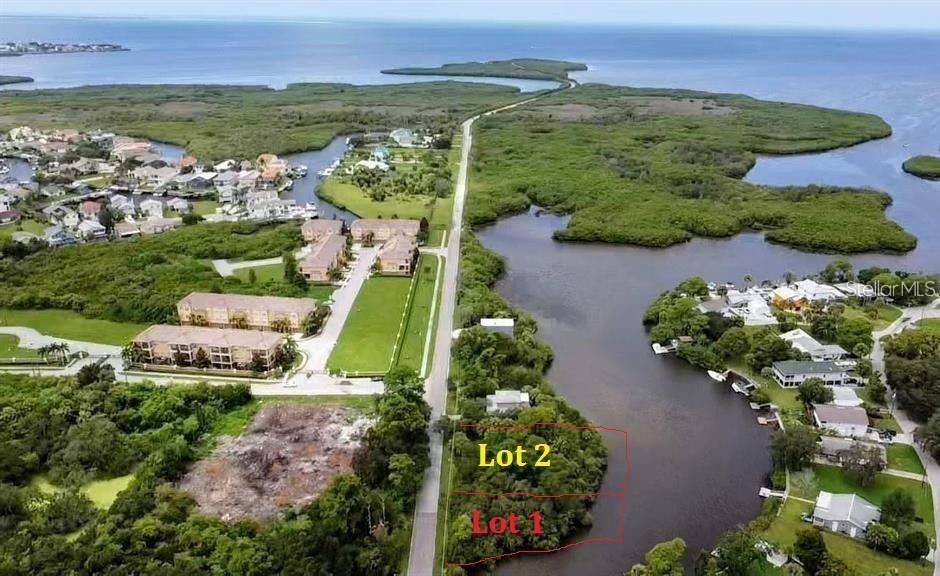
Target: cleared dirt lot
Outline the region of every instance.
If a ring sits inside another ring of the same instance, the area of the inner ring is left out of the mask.
[[[181,487],[194,497],[201,512],[229,520],[247,517],[262,519],[274,516],[282,506],[299,508],[311,502],[326,486],[334,475],[351,471],[352,458],[361,437],[372,422],[355,409],[333,406],[278,405],[265,405],[255,416],[244,432],[239,437],[223,437],[211,457],[195,464],[182,480]]]

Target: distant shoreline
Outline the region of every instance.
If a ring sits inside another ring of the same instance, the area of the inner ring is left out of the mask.
[[[32,77],[24,76],[14,76],[0,75],[0,86],[5,85],[15,84],[22,83],[30,83],[35,81]]]

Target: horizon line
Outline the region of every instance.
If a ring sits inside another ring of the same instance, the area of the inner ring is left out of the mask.
[[[586,26],[605,28],[720,29],[767,31],[845,32],[886,33],[925,33],[940,34],[940,27],[923,27],[919,26],[897,27],[850,26],[778,24],[726,23],[710,23],[706,24],[686,23],[585,21],[573,22],[542,20],[475,20],[395,18],[360,18],[352,17],[333,19],[289,19],[259,16],[204,16],[180,17],[161,15],[65,15],[34,13],[0,13],[0,18],[58,19],[67,20],[124,20],[166,22],[216,22],[306,24],[333,25],[338,24],[366,24],[456,25],[501,27],[506,26],[537,26],[567,28]]]

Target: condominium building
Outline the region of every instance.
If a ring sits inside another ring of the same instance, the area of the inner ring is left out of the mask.
[[[389,275],[408,275],[413,274],[418,255],[417,241],[413,235],[396,234],[385,242],[378,252],[378,260],[381,273]]]
[[[281,334],[256,330],[224,329],[193,326],[153,325],[133,339],[133,346],[138,352],[140,362],[150,364],[181,365],[185,366],[197,364],[197,358],[201,349],[214,369],[248,369],[260,359],[268,370],[274,366],[275,353],[284,338]]]
[[[417,220],[399,219],[361,219],[353,222],[350,228],[351,235],[356,242],[360,242],[368,238],[377,243],[384,242],[396,235],[402,234],[415,237],[419,234],[420,228],[420,222]]]
[[[310,246],[310,252],[300,263],[299,268],[302,275],[311,283],[328,283],[333,280],[332,275],[344,265],[346,247],[346,240],[344,236],[335,234],[329,234],[320,238]]]
[[[299,332],[304,319],[316,309],[316,301],[308,298],[294,298],[193,292],[178,302],[177,311],[181,324],[225,328],[234,328]]]
[[[310,243],[315,242],[329,235],[342,235],[343,222],[339,220],[317,219],[305,221],[302,226],[301,230],[304,241]]]

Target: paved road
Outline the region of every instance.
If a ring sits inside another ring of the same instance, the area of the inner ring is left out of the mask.
[[[64,343],[68,345],[71,353],[83,351],[91,355],[115,355],[120,356],[122,347],[52,337],[44,335],[34,329],[26,327],[0,326],[0,334],[8,334],[18,336],[20,348],[36,349],[54,343]]]
[[[930,318],[940,318],[940,298],[928,305],[903,309],[901,317],[883,330],[873,333],[874,341],[873,351],[871,356],[874,369],[884,374],[884,350],[880,340],[884,337],[898,333],[909,327],[918,320]],[[940,518],[940,466],[932,456],[926,453],[920,445],[913,443],[914,448],[925,467],[927,481],[930,485],[933,496],[934,518]],[[896,409],[892,412],[906,438],[912,439],[918,424],[912,421],[903,410]],[[940,550],[935,550],[933,560],[934,564],[933,575],[940,576]],[[936,528],[935,541],[940,544],[940,523]],[[916,480],[921,480],[921,476],[917,476]]]
[[[432,427],[429,431],[431,464],[426,471],[416,505],[408,571],[409,576],[433,576],[436,543],[436,529],[439,504],[443,442],[442,436],[433,430],[433,423],[445,413],[457,283],[461,237],[463,221],[462,217],[467,191],[469,158],[472,145],[472,125],[481,115],[466,120],[462,125],[462,148],[451,224],[446,254],[441,303],[433,362],[430,374],[425,383],[425,398],[431,408]],[[510,109],[539,99],[539,96],[487,112],[484,116]]]

